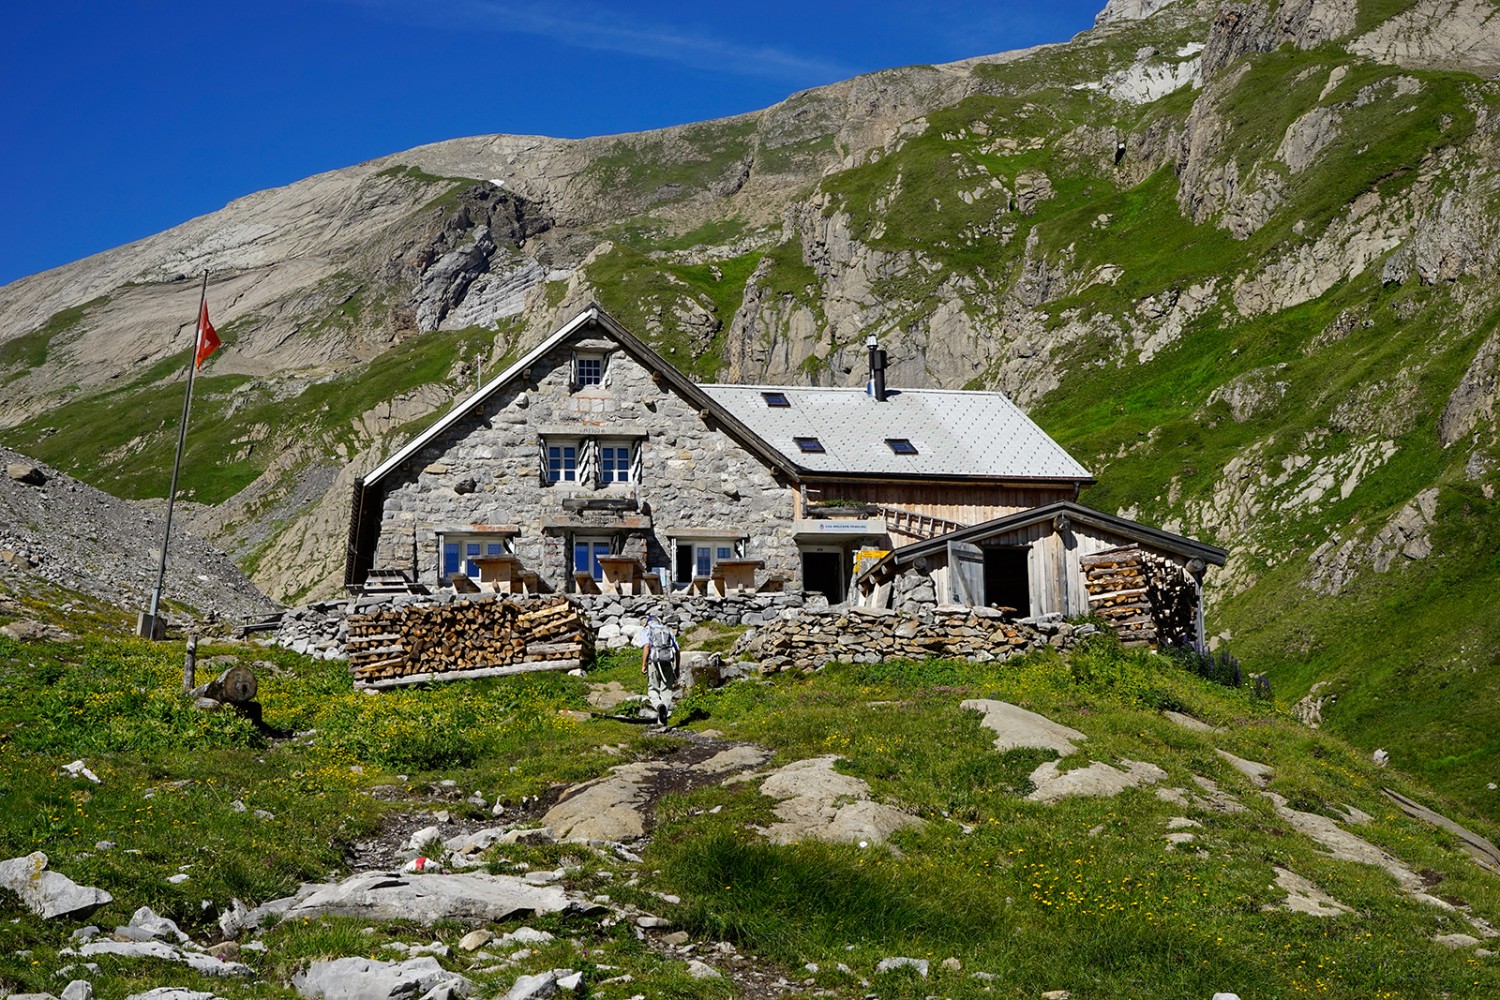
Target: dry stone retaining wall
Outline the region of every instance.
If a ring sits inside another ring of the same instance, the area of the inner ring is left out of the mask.
[[[912,612],[853,607],[849,608],[805,608],[745,634],[732,650],[729,659],[747,657],[757,660],[765,674],[785,669],[816,669],[832,659],[871,664],[893,659],[952,658],[983,662],[999,660],[1045,646],[1061,649],[1071,648],[1077,640],[1098,631],[1094,625],[1072,626],[1056,615],[1008,622],[1000,611],[984,608],[926,608]]]
[[[732,626],[762,626],[795,609],[827,607],[823,596],[791,593],[732,595],[724,598],[673,596],[568,595],[566,600],[578,607],[594,632],[597,648],[619,648],[634,645],[650,614],[654,614],[680,635],[705,621]],[[324,602],[287,612],[272,642],[295,651],[323,659],[347,659],[348,617],[410,607],[437,606],[474,601],[504,600],[493,595],[453,594],[427,595],[374,595]]]

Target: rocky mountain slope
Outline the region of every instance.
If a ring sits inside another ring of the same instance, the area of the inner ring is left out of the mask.
[[[155,584],[164,523],[162,514],[148,513],[47,466],[38,466],[8,448],[0,447],[0,593],[45,602],[76,593],[130,612],[147,611]],[[175,513],[170,552],[162,594],[164,614],[186,612],[202,623],[242,621],[270,614],[277,606],[262,595],[225,554],[183,528]]]
[[[164,494],[197,274],[211,272],[210,304],[227,345],[205,369],[190,448],[187,495],[214,512],[203,524],[267,592],[287,600],[328,593],[339,581],[351,478],[591,298],[700,378],[849,384],[863,381],[862,341],[874,332],[891,353],[893,383],[1004,389],[1100,478],[1086,502],[1219,542],[1233,553],[1210,593],[1215,631],[1293,691],[1329,679],[1325,721],[1433,769],[1430,779],[1483,800],[1500,760],[1493,719],[1473,706],[1500,703],[1500,627],[1486,611],[1500,577],[1496,399],[1500,389],[1500,83],[1500,12],[1491,0],[1124,1],[1072,42],[943,66],[894,69],[796,95],[761,113],[639,134],[578,141],[487,135],[426,146],[255,195],[150,239],[0,288],[0,439],[132,500]]]

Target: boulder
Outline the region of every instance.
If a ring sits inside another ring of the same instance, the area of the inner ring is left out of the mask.
[[[60,873],[47,870],[48,858],[43,852],[34,852],[26,857],[0,862],[0,886],[17,894],[31,911],[46,919],[62,916],[84,915],[113,900],[111,894],[99,888],[80,886]]]
[[[360,957],[351,957],[315,962],[293,977],[292,984],[301,996],[331,1000],[407,1000],[447,987],[447,995],[467,994],[473,985],[463,977],[443,969],[435,957],[424,956],[400,962],[386,962]]]
[[[591,912],[598,907],[572,900],[562,888],[530,885],[521,878],[477,872],[420,875],[414,878],[387,872],[363,872],[338,883],[312,886],[309,891],[291,899],[280,912],[285,919],[318,915],[350,916],[374,920],[408,920],[429,924],[442,919],[470,923],[495,923],[519,916],[580,910]]]
[[[28,485],[38,486],[45,485],[48,479],[45,473],[35,466],[28,463],[15,462],[6,464],[6,473],[11,480]]]

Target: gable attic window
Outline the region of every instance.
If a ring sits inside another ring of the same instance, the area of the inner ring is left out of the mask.
[[[899,438],[887,438],[886,443],[895,455],[916,455],[919,453],[917,448],[909,439]]]
[[[773,408],[786,408],[791,406],[788,398],[784,392],[763,391],[761,394],[767,406]]]
[[[602,354],[580,353],[573,356],[572,384],[576,387],[602,385],[605,364],[605,360]]]
[[[817,437],[794,437],[794,442],[802,453],[823,454],[826,450]]]

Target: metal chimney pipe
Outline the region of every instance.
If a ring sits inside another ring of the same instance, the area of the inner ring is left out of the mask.
[[[870,335],[867,339],[867,346],[869,350],[870,382],[870,392],[876,401],[881,402],[885,401],[887,397],[885,377],[886,359],[886,352],[878,346],[878,341],[874,335]]]

